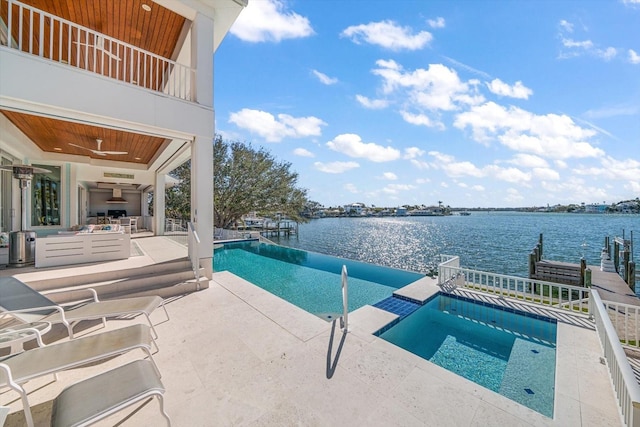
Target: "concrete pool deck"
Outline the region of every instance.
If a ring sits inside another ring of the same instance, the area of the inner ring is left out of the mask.
[[[337,323],[328,323],[227,272],[215,273],[210,288],[166,302],[172,320],[164,321],[163,313],[157,312],[151,316],[157,326],[160,350],[154,357],[163,375],[162,380],[166,389],[165,404],[174,426],[302,425],[321,426],[335,425],[410,426],[622,426],[607,367],[600,363],[601,349],[594,329],[560,323],[558,329],[555,416],[551,419],[471,382],[372,335],[375,331],[396,317],[392,314],[368,305],[349,314],[349,333],[343,335]],[[26,386],[38,425],[47,425],[52,400],[66,385],[139,357],[137,352],[114,358],[104,363],[63,372],[55,383],[50,376],[28,382]],[[97,424],[101,426],[156,426],[166,425],[154,400],[146,404],[137,404]],[[0,394],[1,403],[12,408],[6,426],[23,426],[20,400],[14,392]],[[145,321],[138,317],[131,319],[118,319],[108,322],[109,329]],[[105,331],[100,326],[92,326],[77,335]]]

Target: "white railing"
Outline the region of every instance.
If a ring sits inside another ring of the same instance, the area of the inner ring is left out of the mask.
[[[195,82],[196,70],[119,40],[14,0],[0,0],[3,10],[7,6],[6,34],[0,34],[0,41],[2,45],[49,60],[61,63],[181,99],[193,101],[192,86]]]
[[[341,279],[342,279],[341,285],[342,289],[343,309],[342,324],[342,328],[344,333],[348,332],[348,279],[347,268],[345,264],[342,267]]]
[[[608,314],[608,310],[598,294],[597,290],[593,290],[591,294],[590,305],[596,324],[596,328],[604,354],[610,373],[614,388],[624,421],[627,426],[635,426],[640,424],[640,388],[620,342],[619,338]]]
[[[562,309],[577,313],[589,314],[589,294],[592,288],[588,288],[530,279],[516,276],[511,276],[486,272],[459,267],[459,257],[446,257],[438,266],[438,277],[439,285],[444,286],[451,283],[467,288],[485,292],[500,296],[513,298],[528,302]]]
[[[165,228],[164,235],[177,242],[183,245],[188,245],[188,224],[186,220],[185,221],[178,219],[169,218],[165,218]]]
[[[603,301],[604,306],[620,340],[621,344],[631,347],[640,348],[639,338],[640,310],[640,306],[632,305],[610,301]]]
[[[192,269],[194,273],[197,284],[197,290],[200,290],[200,279],[199,274],[200,264],[198,247],[200,243],[199,237],[193,225],[190,221],[188,224],[188,256],[190,260]]]

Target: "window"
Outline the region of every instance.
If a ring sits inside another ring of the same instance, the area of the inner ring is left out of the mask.
[[[46,165],[38,165],[34,164],[33,166],[43,168],[51,171],[51,173],[35,173],[32,182],[32,199],[31,201],[32,215],[31,225],[36,226],[61,225],[60,210],[61,202],[60,198],[61,182],[61,167]]]

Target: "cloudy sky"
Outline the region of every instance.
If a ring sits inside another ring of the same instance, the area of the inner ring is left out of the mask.
[[[330,207],[355,202],[391,207],[406,204],[433,205],[440,201],[453,207],[510,207],[581,203],[609,203],[640,197],[640,0],[526,1],[315,0],[251,0],[215,55],[215,91],[216,131],[226,139],[243,141],[266,149],[300,175],[299,185],[307,189],[309,198]]]

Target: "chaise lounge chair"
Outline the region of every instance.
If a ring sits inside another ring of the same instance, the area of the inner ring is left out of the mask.
[[[50,374],[56,374],[61,371],[91,363],[122,354],[135,349],[141,349],[148,358],[156,377],[160,378],[160,373],[151,354],[151,349],[153,341],[149,326],[142,324],[135,324],[123,328],[86,336],[77,339],[35,348],[0,360],[0,388],[7,387],[19,393],[22,400],[26,420],[29,427],[34,425],[26,391],[21,384],[33,379]],[[100,400],[100,396],[87,398]]]
[[[106,317],[112,317],[135,314],[144,314],[154,335],[154,339],[158,336],[149,316],[157,307],[162,306],[168,320],[169,316],[162,298],[157,296],[123,298],[104,301],[99,301],[95,290],[89,288],[85,289],[92,293],[93,301],[83,305],[67,310],[62,306],[54,302],[41,293],[34,290],[24,283],[13,277],[0,277],[0,315],[9,314],[26,323],[38,322],[63,323],[67,328],[70,338],[74,338],[73,331],[75,324],[83,320],[89,320],[102,319],[104,324]]]

